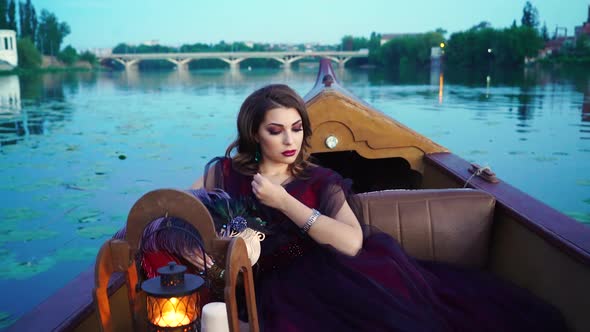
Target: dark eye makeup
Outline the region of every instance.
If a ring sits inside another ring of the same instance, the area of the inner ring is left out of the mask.
[[[281,128],[274,126],[271,126],[267,127],[267,130],[270,135],[276,135],[280,134],[283,130],[281,126]],[[302,124],[298,123],[294,125],[291,130],[294,132],[299,132],[303,130]]]

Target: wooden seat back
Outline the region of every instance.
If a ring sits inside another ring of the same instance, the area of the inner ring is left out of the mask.
[[[127,220],[125,240],[108,240],[99,251],[95,267],[95,288],[94,293],[96,310],[102,331],[113,332],[113,326],[108,295],[106,290],[112,274],[116,272],[122,272],[126,274],[129,304],[133,328],[138,331],[143,331],[147,327],[145,298],[145,294],[138,290],[142,280],[138,273],[137,260],[145,227],[152,221],[165,216],[175,217],[183,220],[194,226],[200,235],[206,252],[215,256],[221,261],[226,260],[226,270],[231,272],[226,274],[226,289],[231,288],[235,289],[237,285],[237,275],[241,273],[244,276],[249,315],[251,318],[250,331],[258,331],[258,325],[254,294],[253,278],[245,244],[240,238],[234,238],[230,249],[230,239],[220,238],[216,234],[212,218],[207,209],[199,200],[189,193],[180,190],[170,189],[160,189],[146,193],[136,202],[131,209]],[[237,314],[235,292],[226,292],[226,303],[230,303],[228,307],[228,315],[230,322],[238,320]],[[237,326],[230,324],[230,332],[238,332]],[[248,268],[244,268],[244,256],[246,259]],[[235,278],[228,278],[231,274]]]

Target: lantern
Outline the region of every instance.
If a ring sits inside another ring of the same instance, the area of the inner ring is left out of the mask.
[[[147,311],[149,330],[154,332],[167,331],[180,331],[184,332],[197,331],[198,317],[197,304],[197,289],[205,282],[202,278],[192,274],[185,274],[186,268],[187,267],[171,262],[166,266],[159,268],[158,272],[160,276],[146,280],[142,283],[141,287],[146,293]]]

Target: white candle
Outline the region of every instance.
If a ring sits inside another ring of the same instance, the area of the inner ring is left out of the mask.
[[[226,307],[225,303],[221,302],[211,302],[204,306],[202,311],[201,326],[201,332],[229,332],[229,327]]]

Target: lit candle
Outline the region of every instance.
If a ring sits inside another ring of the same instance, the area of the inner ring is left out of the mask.
[[[163,313],[160,317],[158,317],[156,321],[158,326],[165,327],[175,327],[185,325],[191,322],[188,316],[184,312],[168,311]]]

